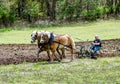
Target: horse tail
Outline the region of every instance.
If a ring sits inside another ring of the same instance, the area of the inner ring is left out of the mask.
[[[75,49],[75,43],[71,36],[70,36],[66,34],[66,35],[70,41],[70,46],[71,44],[72,49]]]
[[[75,43],[73,39],[71,38],[70,37],[71,41],[71,45],[73,49],[77,49],[75,47]]]

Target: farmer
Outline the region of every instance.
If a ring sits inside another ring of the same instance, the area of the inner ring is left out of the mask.
[[[98,34],[97,36],[96,34],[95,39],[92,43],[92,46],[89,48],[92,50],[92,54],[91,58],[96,58],[97,51],[99,51],[100,50],[102,46],[101,47],[102,43],[101,38],[100,40]]]

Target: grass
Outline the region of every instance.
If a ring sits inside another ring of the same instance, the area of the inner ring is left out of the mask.
[[[59,62],[54,62],[53,64],[49,64],[48,62],[26,63],[15,65],[12,64],[4,66],[5,65],[0,65],[0,83],[3,84],[119,84],[120,82],[120,61],[119,57],[116,57],[112,58],[98,58],[97,60],[85,59],[77,59],[72,62],[63,62],[57,63]],[[68,34],[72,36],[75,41],[80,41],[76,39],[77,38],[81,39],[81,41],[86,41],[87,39],[92,40],[94,39],[94,37],[96,34],[100,36],[100,38],[104,40],[109,39],[113,39],[120,38],[120,20],[111,20],[109,21],[102,21],[87,23],[82,24],[82,23],[71,24],[62,26],[54,27],[48,27],[40,28],[42,27],[26,28],[14,28],[14,30],[10,28],[6,29],[1,29],[0,32],[0,44],[14,44],[12,43],[21,44],[26,44],[30,43],[30,36],[32,31],[35,30],[46,30],[51,31],[57,34]]]
[[[66,62],[60,63],[56,62],[52,64],[48,64],[47,62],[27,63],[20,64],[16,65],[8,65],[6,66],[0,65],[0,80],[1,84],[119,84],[120,82],[120,65],[120,61],[119,57],[115,57],[113,58],[98,58],[98,60],[84,59],[77,59],[72,62]]]
[[[79,23],[66,25],[62,26],[50,27],[46,28],[48,27],[43,27],[43,28],[38,26],[38,27],[31,28],[27,27],[28,28],[22,27],[23,28],[17,27],[19,28],[14,28],[14,30],[10,29],[11,28],[5,29],[1,29],[0,32],[0,44],[15,44],[13,43],[20,44],[29,44],[30,42],[30,36],[33,30],[46,30],[54,32],[56,34],[68,34],[72,36],[75,41],[80,41],[80,40],[76,39],[77,38],[81,39],[81,42],[82,41],[86,41],[87,39],[92,40],[94,39],[94,37],[96,34],[100,36],[100,38],[104,40],[109,39],[113,39],[120,38],[120,20],[110,20],[108,21],[99,21],[88,23]]]

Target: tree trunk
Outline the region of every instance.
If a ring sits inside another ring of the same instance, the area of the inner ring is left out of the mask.
[[[118,13],[120,13],[120,0],[119,0],[118,5]]]
[[[24,14],[23,16],[23,11],[25,7],[26,0],[19,0],[18,3],[18,17],[23,18]]]
[[[5,18],[7,17],[3,15],[2,18],[2,22],[5,27],[8,27],[9,21],[8,23],[8,18]]]
[[[110,14],[113,14],[114,13],[113,6],[114,3],[113,0],[111,0],[110,3],[110,11],[111,9]]]
[[[55,12],[56,4],[56,0],[51,0],[53,1],[46,0],[47,13],[47,17],[48,15],[51,21],[52,19],[52,21],[56,19],[56,10]]]
[[[53,0],[52,5],[52,11],[51,9],[52,13],[52,19],[55,20],[56,20],[56,9],[55,11],[56,5],[56,0]]]
[[[116,10],[115,11],[115,15],[117,15],[119,8],[118,10],[118,5],[117,0],[115,0],[115,4]]]

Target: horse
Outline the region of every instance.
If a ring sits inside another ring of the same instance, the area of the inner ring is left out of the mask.
[[[40,42],[41,36],[44,32],[45,31],[36,31],[36,30],[32,32],[31,37],[31,43],[34,43],[37,39],[38,48],[42,47],[40,46]]]
[[[49,60],[53,59],[50,55],[50,49],[49,45],[44,43],[40,43],[41,36],[43,35],[45,31],[33,31],[31,35],[31,43],[33,43],[37,40],[38,47],[39,49],[37,53],[37,61],[39,57],[39,53],[43,51],[47,51],[47,52],[49,59]],[[57,50],[58,54],[61,55],[58,49]],[[60,61],[60,60],[57,56],[56,58]]]
[[[45,43],[50,45],[50,49],[51,49],[53,55],[55,55],[55,53],[58,47],[58,49],[61,49],[62,53],[62,57],[60,58],[65,57],[65,47],[66,47],[70,50],[71,54],[71,62],[74,58],[74,53],[75,45],[74,41],[71,36],[66,34],[64,35],[56,35],[51,32],[47,31],[41,36],[40,43],[42,43],[40,44]]]

